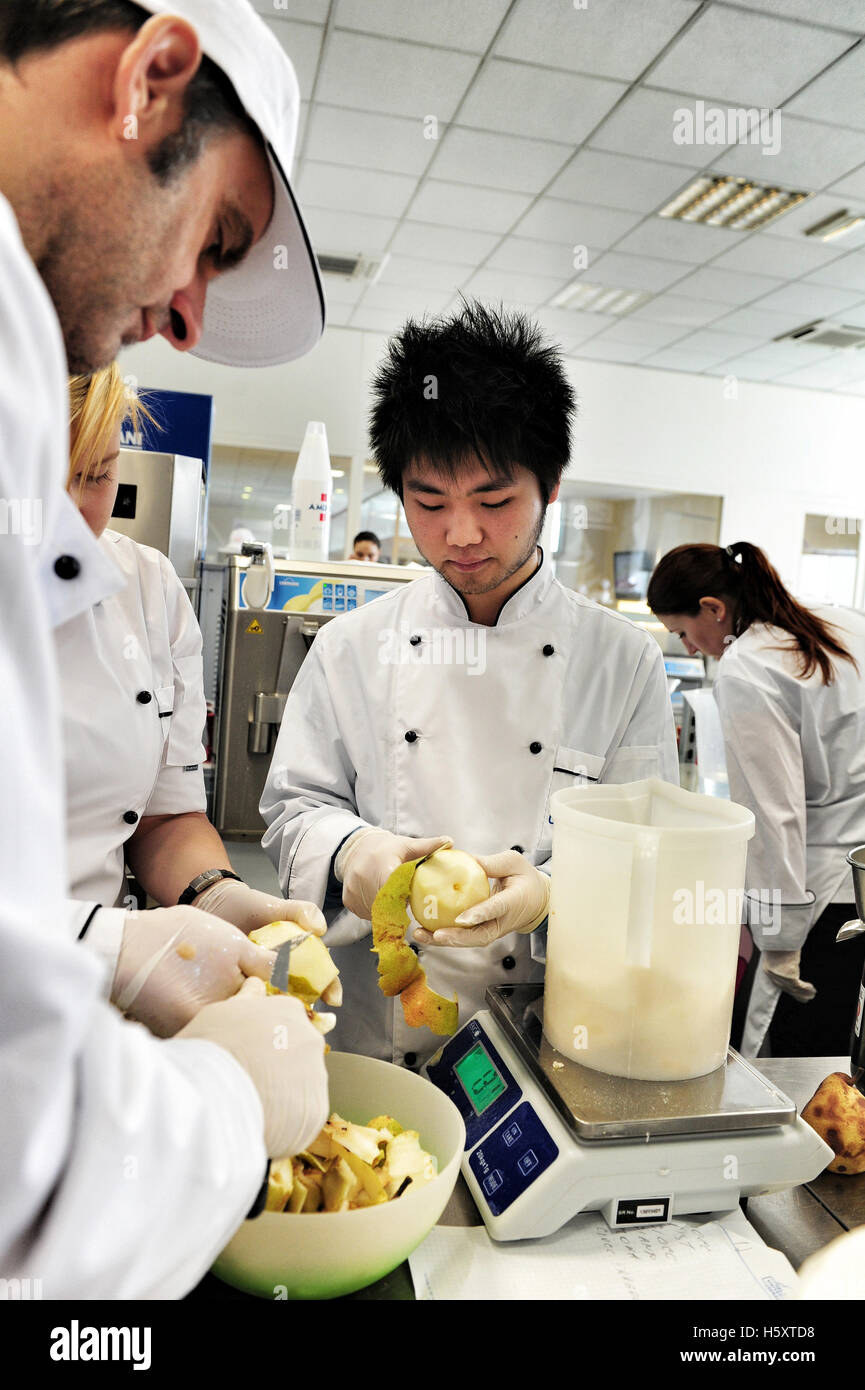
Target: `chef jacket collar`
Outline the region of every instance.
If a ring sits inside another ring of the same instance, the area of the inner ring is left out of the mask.
[[[501,627],[520,621],[530,615],[540,604],[548,593],[553,581],[551,564],[542,547],[538,547],[541,552],[541,561],[535,570],[506,601],[500,610],[494,626]],[[434,603],[436,607],[444,609],[448,617],[463,622],[471,623],[464,597],[437,571],[433,573]]]
[[[70,497],[64,492],[58,500],[58,508],[52,533],[42,541],[39,558],[43,589],[47,599],[52,627],[58,627],[125,587],[126,576],[104,550]]]

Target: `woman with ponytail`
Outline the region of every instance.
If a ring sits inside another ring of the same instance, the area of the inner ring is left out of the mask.
[[[865,951],[865,936],[837,945],[836,930],[851,916],[852,880],[845,856],[850,849],[865,842],[865,616],[852,610],[800,604],[789,592],[762,550],[746,541],[725,548],[707,544],[681,545],[663,556],[651,578],[646,600],[666,628],[680,636],[687,649],[720,659],[714,690],[724,735],[731,798],[755,812],[756,832],[749,849],[746,877],[746,919],[762,958],[754,977],[741,1046],[745,1055],[807,1056],[847,1054]]]

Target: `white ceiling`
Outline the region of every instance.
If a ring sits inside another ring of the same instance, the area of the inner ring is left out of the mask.
[[[841,209],[865,213],[865,0],[585,0],[433,0],[253,0],[295,63],[305,104],[294,181],[317,252],[391,256],[377,284],[369,286],[325,278],[329,324],[376,332],[394,332],[409,315],[445,311],[464,293],[530,310],[572,356],[865,395],[865,353],[771,340],[819,316],[865,327],[865,230],[825,245],[804,236],[804,229]],[[660,220],[656,211],[706,169],[814,192],[815,196],[762,231],[744,232]],[[719,107],[779,107],[780,149],[767,155],[759,145],[680,145],[673,142],[674,112],[699,100]],[[551,308],[552,297],[575,278],[574,247],[588,247],[587,281],[649,291],[651,302],[623,318]],[[438,121],[437,139],[425,138],[425,119]]]

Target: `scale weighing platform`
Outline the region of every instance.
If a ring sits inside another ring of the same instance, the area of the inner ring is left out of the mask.
[[[798,1115],[794,1104],[731,1048],[724,1065],[708,1075],[681,1082],[640,1081],[606,1075],[566,1059],[549,1044],[542,1032],[543,988],[538,984],[488,989],[487,1008],[476,1015],[430,1060],[423,1071],[457,1105],[466,1125],[466,1145],[461,1169],[491,1237],[500,1241],[551,1235],[580,1211],[600,1211],[611,1227],[631,1227],[671,1222],[673,1216],[734,1210],[742,1197],[781,1190],[814,1179],[832,1158],[832,1151]]]

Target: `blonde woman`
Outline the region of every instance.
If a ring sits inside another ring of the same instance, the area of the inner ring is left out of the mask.
[[[186,1021],[182,1014],[236,991],[244,973],[268,974],[271,957],[254,947],[221,924],[230,923],[244,934],[279,917],[295,920],[321,934],[325,921],[314,904],[274,899],[245,885],[234,872],[221,838],[206,817],[201,735],[205,724],[201,635],[191,604],[173,567],[164,555],[108,528],[117,492],[121,425],[129,418],[137,429],[149,412],[129,391],[116,364],[94,374],[70,379],[70,465],[67,489],[124,581],[116,593],[56,630],[64,709],[67,833],[71,897],[107,906],[123,906],[124,863],[151,897],[169,912],[128,913],[138,931],[124,934],[111,996],[123,1006],[148,963],[180,926],[187,941],[190,922],[200,930],[198,946],[187,960],[171,950],[155,967],[144,988],[151,1002],[138,999],[134,1015],[165,1034]]]

